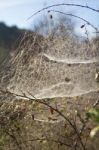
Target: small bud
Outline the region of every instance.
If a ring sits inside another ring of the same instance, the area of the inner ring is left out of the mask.
[[[85,23],[84,25],[81,25],[81,28],[84,28],[85,27]]]
[[[54,16],[50,15],[50,19],[54,18],[52,17]]]

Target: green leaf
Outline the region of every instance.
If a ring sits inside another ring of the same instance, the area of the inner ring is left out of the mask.
[[[99,123],[99,109],[98,108],[96,109],[93,108],[91,109],[87,112],[87,117],[94,121],[95,122]]]

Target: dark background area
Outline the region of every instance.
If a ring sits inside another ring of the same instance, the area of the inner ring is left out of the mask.
[[[24,29],[22,30],[23,29],[18,29],[16,26],[8,27],[5,23],[1,22],[0,25],[0,63],[2,60],[3,59],[8,55],[10,51],[14,51],[17,47],[19,43],[19,42],[23,35],[25,31]]]

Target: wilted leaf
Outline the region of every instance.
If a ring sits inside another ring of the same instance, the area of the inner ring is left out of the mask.
[[[45,144],[47,143],[47,140],[43,140],[42,143]]]
[[[93,138],[99,130],[99,126],[98,126],[94,128],[93,128],[90,133],[90,137],[92,137]]]
[[[95,74],[95,79],[98,83],[99,82],[99,72]]]
[[[54,110],[51,106],[50,109],[51,114],[55,113],[54,112]]]
[[[66,125],[65,123],[64,128],[67,128],[67,124]]]

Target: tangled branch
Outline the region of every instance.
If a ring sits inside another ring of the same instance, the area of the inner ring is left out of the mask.
[[[14,93],[7,90],[6,91],[0,90],[1,91],[4,93],[8,93],[11,94],[16,97],[17,95],[17,97],[21,97],[29,100],[34,101],[36,102],[44,105],[51,109],[53,111],[57,112],[60,116],[66,120],[74,131],[77,136],[77,138],[79,141],[83,149],[84,150],[86,150],[85,146],[83,142],[79,132],[76,126],[74,126],[76,125],[72,123],[69,118],[64,115],[60,110],[59,112],[59,109],[52,106],[45,101],[43,100],[39,100],[34,96],[30,93],[29,92],[27,93],[31,96],[27,96],[25,93],[21,93],[24,95]]]

